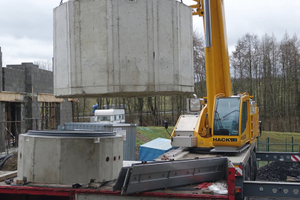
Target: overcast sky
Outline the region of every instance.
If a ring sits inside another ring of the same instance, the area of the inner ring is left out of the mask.
[[[53,9],[59,5],[60,0],[0,0],[0,45],[3,55],[3,66],[10,64],[20,64],[21,62],[50,61],[53,55],[53,19]],[[300,0],[224,0],[226,17],[228,42],[230,51],[234,50],[234,47],[238,39],[248,32],[256,34],[260,37],[266,33],[270,34],[274,33],[277,39],[280,41],[286,31],[291,36],[297,34],[300,38]],[[194,16],[194,28],[202,35],[202,20],[198,17]],[[189,3],[188,0],[183,0],[183,2]]]

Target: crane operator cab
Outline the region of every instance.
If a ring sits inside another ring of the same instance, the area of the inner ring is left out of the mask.
[[[248,146],[245,144],[250,144],[258,137],[259,131],[258,109],[255,103],[248,94],[242,94],[229,97],[222,97],[216,98],[214,109],[214,115],[212,133],[212,141],[215,148],[213,151],[217,151],[219,150],[223,152],[227,150],[231,152],[240,151]]]
[[[233,135],[237,136],[238,134],[239,123],[240,103],[240,98],[217,98],[216,101],[215,113],[214,120],[214,135]]]

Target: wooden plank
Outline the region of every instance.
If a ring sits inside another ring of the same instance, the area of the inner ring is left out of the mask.
[[[9,102],[24,102],[24,95],[20,93],[10,92],[6,92],[2,91],[1,93],[0,91],[0,101]]]
[[[287,177],[286,181],[289,182],[300,182],[300,179],[297,177],[287,176]]]
[[[0,176],[0,182],[10,178],[16,177],[17,175],[17,171],[1,171]]]
[[[37,94],[38,103],[39,102],[50,102],[48,103],[52,102],[56,102],[60,103],[64,102],[64,99],[62,98],[57,98],[52,94],[38,93],[40,94]]]

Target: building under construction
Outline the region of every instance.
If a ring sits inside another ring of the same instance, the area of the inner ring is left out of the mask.
[[[53,72],[45,70],[39,68],[39,66],[32,63],[23,63],[19,65],[7,65],[6,67],[2,67],[2,57],[1,46],[0,48],[0,65],[1,69],[0,78],[0,109],[2,113],[0,116],[0,152],[5,151],[5,140],[7,144],[16,142],[19,134],[25,133],[29,130],[46,129],[57,129],[57,126],[66,122],[72,122],[72,103],[67,99],[55,98],[53,94]]]

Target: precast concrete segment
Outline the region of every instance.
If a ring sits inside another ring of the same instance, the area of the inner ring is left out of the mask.
[[[165,95],[189,93],[194,92],[192,18],[191,8],[178,1],[170,0],[82,0],[77,1],[69,1],[54,9],[54,96],[67,97],[107,97],[155,95],[160,94]]]
[[[18,169],[18,178],[23,179],[23,177],[27,177],[28,182],[55,184],[89,183],[91,179],[95,179],[96,182],[101,182],[116,179],[123,164],[123,137],[114,136],[76,137],[34,135],[22,134],[19,136]]]

